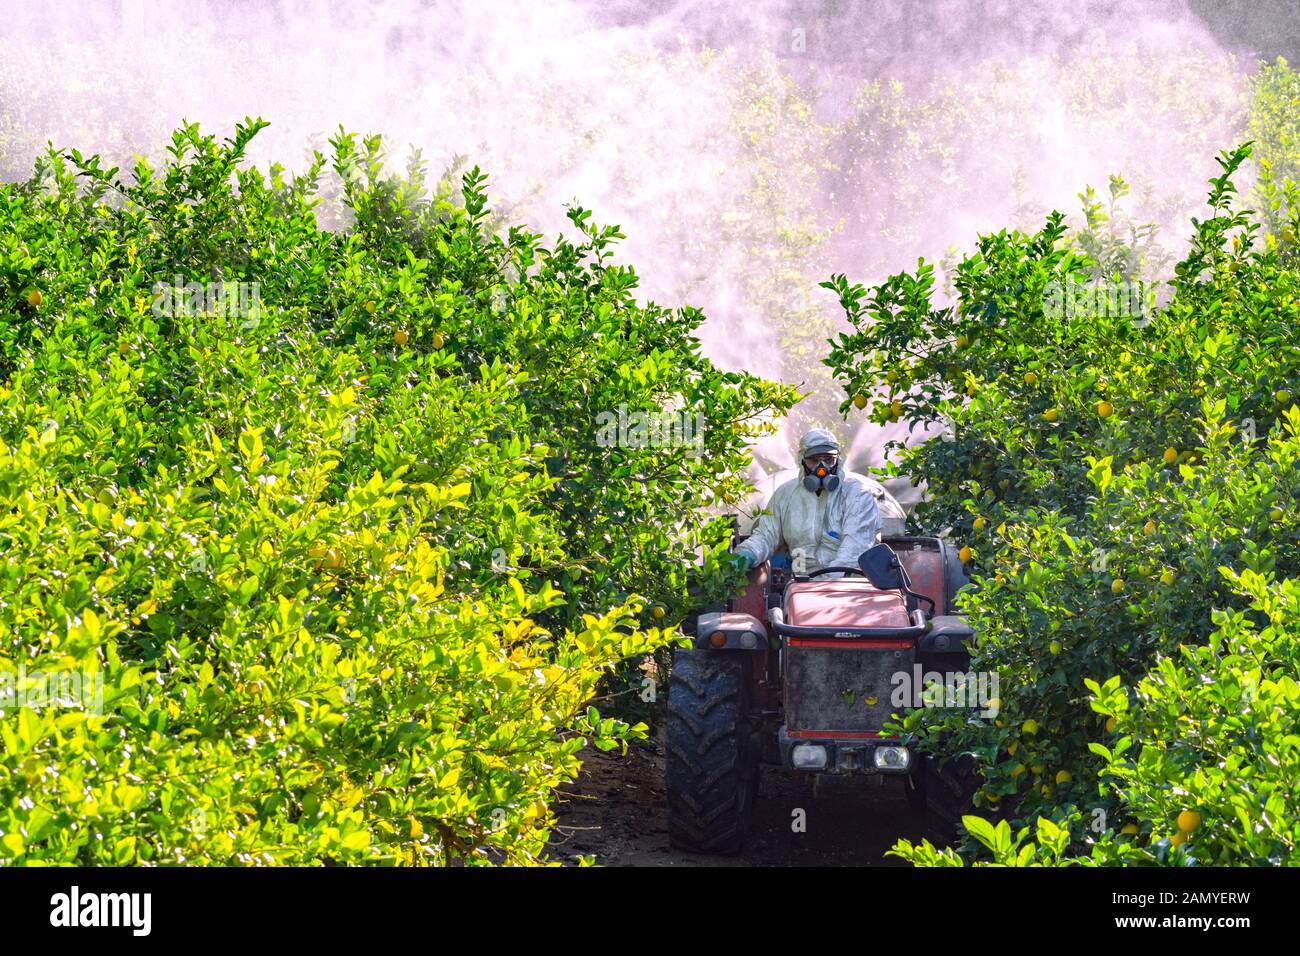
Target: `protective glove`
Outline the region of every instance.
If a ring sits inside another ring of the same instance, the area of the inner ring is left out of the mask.
[[[730,556],[736,568],[747,572],[752,569],[755,563],[755,558],[753,554],[746,550],[738,550],[740,551],[730,552]]]

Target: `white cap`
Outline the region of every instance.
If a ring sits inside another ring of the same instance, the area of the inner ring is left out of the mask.
[[[800,461],[812,455],[828,453],[839,455],[839,443],[831,432],[825,429],[815,428],[804,433],[800,440],[799,449],[799,457]]]

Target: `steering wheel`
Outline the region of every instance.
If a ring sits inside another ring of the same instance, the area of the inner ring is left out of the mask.
[[[835,566],[826,566],[804,576],[811,579],[824,574],[837,572],[850,573],[862,577],[867,577],[859,567]]]

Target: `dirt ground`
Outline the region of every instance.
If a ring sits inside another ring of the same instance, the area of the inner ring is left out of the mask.
[[[874,866],[905,865],[900,859],[883,856],[899,837],[937,839],[922,814],[912,810],[905,800],[901,781],[879,778],[824,779],[815,794],[810,778],[771,767],[763,767],[750,840],[741,855],[730,857],[697,855],[679,851],[669,846],[666,823],[663,750],[654,744],[630,747],[626,756],[587,749],[580,778],[560,792],[555,808],[558,821],[551,839],[551,859],[573,862],[581,855],[592,855],[599,866]],[[803,809],[804,832],[795,832],[794,823],[796,810]]]

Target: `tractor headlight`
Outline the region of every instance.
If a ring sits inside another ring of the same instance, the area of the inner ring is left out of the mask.
[[[906,747],[888,746],[883,746],[875,748],[874,755],[874,763],[877,769],[896,770],[900,771],[905,770],[910,766],[910,753]]]
[[[826,747],[822,745],[810,744],[799,744],[792,749],[792,762],[794,767],[800,769],[824,769],[827,765],[828,756]]]

